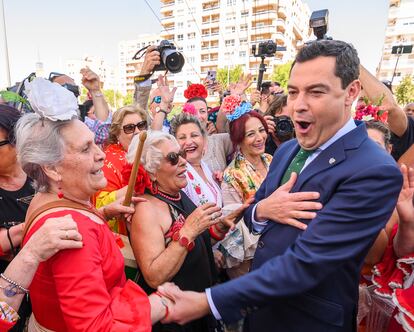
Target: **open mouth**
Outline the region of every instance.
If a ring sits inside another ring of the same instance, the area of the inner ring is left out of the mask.
[[[186,174],[186,169],[183,170],[177,174],[177,177],[182,178],[186,179],[184,178],[186,178],[185,172]]]
[[[296,122],[300,128],[300,129],[304,129],[305,130],[309,127],[311,123],[310,122],[302,121],[296,121]]]
[[[90,172],[94,175],[103,175],[103,173],[102,169],[100,169],[94,172]]]
[[[190,153],[190,154],[195,152],[197,150],[197,146],[192,146],[185,148],[184,152],[185,151],[186,153]]]

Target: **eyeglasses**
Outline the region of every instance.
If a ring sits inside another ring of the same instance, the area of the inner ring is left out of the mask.
[[[0,141],[0,147],[4,145],[10,144],[10,141],[8,140],[2,140],[4,141]]]
[[[155,96],[152,101],[151,103],[153,103],[160,104],[161,102],[161,96]]]
[[[143,120],[145,121],[138,122],[137,124],[128,124],[123,126],[122,128],[125,134],[130,134],[135,132],[135,128],[138,128],[140,131],[147,130],[148,126],[147,125],[147,121]]]
[[[186,159],[186,152],[182,150],[177,153],[178,152],[172,152],[168,153],[166,157],[165,157],[168,162],[173,166],[177,165],[179,161],[180,156],[181,157],[185,159]]]

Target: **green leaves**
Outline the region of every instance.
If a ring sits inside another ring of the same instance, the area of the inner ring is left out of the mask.
[[[4,91],[0,91],[0,97],[6,102],[12,102],[16,103],[17,102],[27,105],[29,105],[28,101],[15,92],[6,90]]]

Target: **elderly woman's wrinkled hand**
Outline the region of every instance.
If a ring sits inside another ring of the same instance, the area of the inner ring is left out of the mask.
[[[116,217],[123,216],[127,222],[131,222],[131,218],[135,211],[135,205],[141,202],[147,202],[146,198],[132,196],[131,200],[131,204],[128,206],[124,206],[123,204],[125,197],[125,195],[115,201],[103,207],[102,210],[104,217],[108,220]]]
[[[76,222],[72,218],[70,214],[65,216],[56,218],[49,218],[31,237],[26,244],[24,248],[31,256],[35,262],[42,262],[47,260],[61,250],[66,249],[75,249],[82,248],[83,244],[82,239],[82,235],[78,232],[78,228]]]
[[[212,225],[216,224],[219,220],[222,214],[221,209],[213,203],[207,203],[200,206],[196,209],[188,216],[184,225],[181,230],[182,234],[188,237],[192,241],[200,234],[206,230]]]

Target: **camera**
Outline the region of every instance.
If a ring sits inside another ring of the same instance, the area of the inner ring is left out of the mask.
[[[328,28],[328,19],[329,13],[328,9],[322,9],[324,10],[320,10],[312,12],[309,23],[310,28],[314,29],[313,30],[314,35],[316,36],[317,40],[326,39],[333,39],[331,38],[326,36],[326,35]]]
[[[160,64],[154,67],[154,71],[160,71],[167,70],[172,73],[177,73],[181,71],[183,67],[185,62],[184,58],[182,54],[176,51],[176,48],[173,43],[172,43],[167,40],[162,40],[156,50],[160,53],[160,57],[161,59]]]
[[[252,48],[253,55],[256,57],[273,57],[275,54],[277,49],[277,45],[274,41],[270,40],[267,41],[258,43],[257,52],[256,54],[256,45],[253,45]]]
[[[275,134],[279,139],[282,142],[286,141],[294,137],[294,126],[292,120],[287,116],[284,115],[280,116],[274,116],[273,120],[275,124]]]

